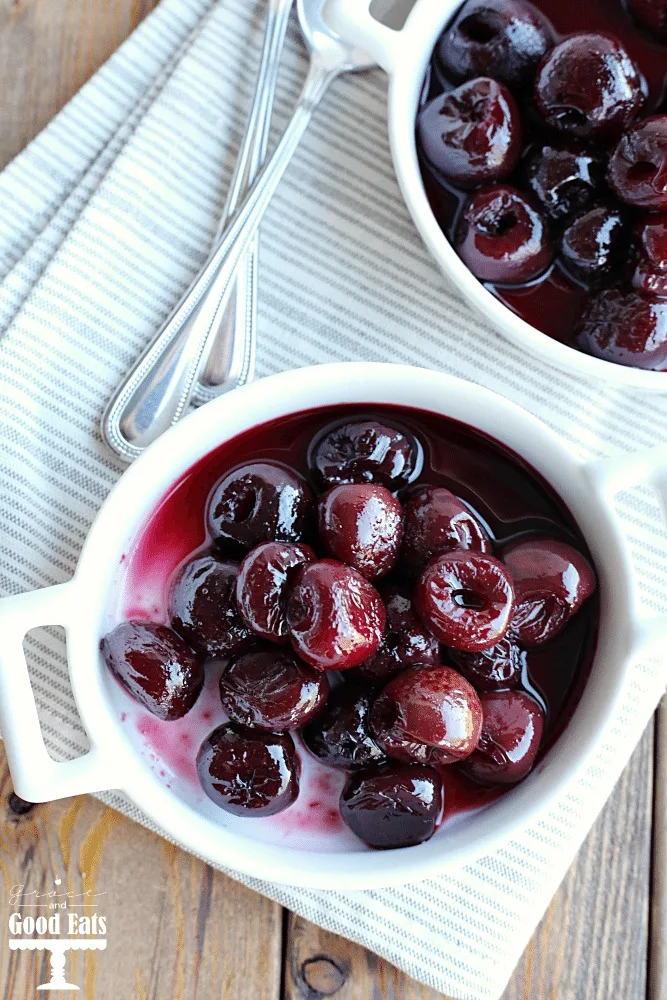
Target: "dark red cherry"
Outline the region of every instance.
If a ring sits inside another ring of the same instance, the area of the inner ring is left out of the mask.
[[[527,655],[512,638],[506,637],[488,649],[475,652],[468,652],[452,649],[447,652],[455,666],[478,691],[485,692],[517,687],[521,682]]]
[[[640,220],[635,229],[637,260],[632,279],[633,287],[642,294],[667,297],[667,212],[653,215],[646,215]]]
[[[357,669],[356,674],[371,682],[383,682],[410,666],[418,665],[431,665],[439,663],[439,643],[426,629],[413,609],[410,597],[403,591],[393,588],[382,594],[386,610],[386,629],[380,646],[376,652]]]
[[[307,663],[321,671],[344,670],[357,666],[373,654],[380,644],[385,626],[385,609],[378,592],[357,570],[329,558],[308,565],[300,570],[290,594],[287,609],[287,618],[292,646],[298,655]]]
[[[646,118],[631,129],[622,137],[610,159],[608,174],[608,182],[619,198],[631,205],[651,211],[667,211],[667,115],[658,115]]]
[[[168,721],[183,717],[194,705],[202,689],[204,681],[204,669],[184,640],[169,628],[163,625],[128,621],[119,625],[102,639],[100,646],[106,665],[131,695],[158,718]]]
[[[468,188],[507,177],[517,164],[521,148],[521,121],[518,107],[508,88],[487,77],[479,77],[435,98],[419,114],[417,129],[419,142],[426,159],[444,178],[461,187]]]
[[[241,564],[236,583],[236,599],[239,612],[246,625],[258,636],[280,644],[289,642],[286,618],[286,608],[290,587],[300,568],[316,559],[314,551],[306,545],[298,545],[282,542],[267,542],[258,546],[247,555]]]
[[[319,530],[320,540],[329,554],[337,559],[354,567],[369,580],[384,576],[392,569],[397,559],[403,531],[403,511],[399,502],[386,488],[374,483],[354,483],[335,486],[321,497],[318,508]]]
[[[414,846],[431,838],[442,811],[443,792],[441,778],[432,768],[415,765],[394,765],[381,771],[360,772],[349,777],[340,798],[340,810],[342,818],[353,833],[370,846],[377,849],[391,849]]]
[[[291,730],[305,724],[321,710],[329,693],[329,684],[326,675],[301,662],[291,651],[273,647],[249,652],[231,659],[220,677],[220,695],[223,707],[234,722],[245,725],[273,731]]]
[[[393,491],[397,491],[415,478],[420,472],[422,459],[421,448],[416,440],[403,431],[372,419],[360,419],[355,421],[338,424],[323,431],[311,444],[309,459],[312,473],[320,490],[344,483],[376,482]]]
[[[647,87],[639,69],[619,40],[611,34],[581,32],[567,37],[553,48],[544,58],[537,73],[535,88],[535,99],[538,112],[546,123],[555,129],[581,139],[604,139],[616,137],[628,127],[643,107],[647,93]]]
[[[488,693],[482,697],[483,725],[478,745],[473,754],[462,765],[466,774],[483,784],[513,784],[523,779],[533,767],[543,733],[544,717],[541,707],[524,692],[511,690]]]
[[[377,766],[385,762],[387,758],[370,733],[369,721],[372,693],[351,684],[341,685],[332,692],[322,712],[302,730],[302,737],[309,751],[330,767],[355,770]]]
[[[418,573],[430,559],[437,555],[456,549],[463,549],[484,552],[491,552],[491,542],[483,525],[460,499],[444,487],[423,485],[410,494],[404,505],[405,521],[403,542],[401,550],[401,564],[411,573]]]
[[[510,85],[522,84],[532,75],[542,57],[553,44],[553,31],[547,18],[531,4],[522,0],[466,0],[453,21],[440,38],[436,50],[441,64],[448,75],[457,80],[483,75],[488,75]]]
[[[544,218],[530,198],[517,189],[508,185],[495,184],[481,189],[470,197],[465,207],[456,237],[456,248],[460,257],[479,280],[503,284],[526,283],[546,270],[553,260],[553,247]]]
[[[203,555],[189,562],[181,569],[172,586],[170,596],[170,614],[172,626],[200,656],[211,658],[220,658],[249,649],[255,641],[255,637],[241,617],[236,604],[236,591],[239,568],[236,563],[220,561],[211,555]]]
[[[246,817],[273,815],[289,807],[297,798],[299,785],[299,762],[291,735],[264,732],[228,723],[217,727],[202,744],[197,757],[197,770],[203,790],[214,803],[227,812]]]
[[[640,295],[633,290],[620,287],[615,287],[601,291],[591,300],[580,321],[576,333],[576,342],[580,349],[594,356],[623,365],[652,370],[664,370],[667,366],[667,300],[657,297]]]
[[[384,751],[393,758],[423,763],[449,764],[467,757],[475,749],[483,722],[479,698],[473,687],[462,675],[449,667],[439,665],[410,668],[391,680],[376,699],[371,712],[371,731]]]
[[[602,152],[573,141],[558,140],[545,143],[535,148],[528,156],[524,169],[526,182],[546,213],[556,222],[562,221],[590,207],[604,193],[607,158]]]
[[[514,589],[508,569],[498,560],[486,554],[458,550],[435,558],[427,566],[419,578],[414,592],[413,601],[416,610],[424,623],[440,641],[453,648],[471,652],[486,649],[500,641],[507,633],[514,609]]]
[[[667,42],[667,0],[627,0],[628,8],[639,26],[649,32],[651,36]]]
[[[627,260],[629,226],[623,209],[608,205],[599,205],[574,218],[563,232],[560,244],[560,260],[566,270],[576,279],[591,284],[607,281],[617,273]]]
[[[271,462],[253,462],[225,474],[215,487],[210,498],[208,508],[208,525],[216,544],[222,551],[231,555],[240,555],[265,541],[300,542],[309,534],[314,505],[311,492],[305,481],[294,471],[280,464]]]
[[[552,538],[529,538],[509,545],[503,552],[503,559],[513,579],[516,598],[515,609],[511,629],[518,642],[527,647],[539,646],[554,638],[596,589],[595,573],[587,559],[578,551],[566,543]]]

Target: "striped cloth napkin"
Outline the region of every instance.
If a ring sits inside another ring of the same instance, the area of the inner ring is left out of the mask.
[[[72,575],[87,529],[122,469],[104,450],[97,425],[103,404],[202,262],[219,216],[254,85],[264,6],[247,0],[165,0],[39,137],[0,176],[0,435],[0,590],[8,594],[64,581]],[[320,111],[284,180],[262,227],[258,375],[291,367],[335,360],[390,360],[418,364],[469,378],[510,397],[551,425],[586,457],[650,446],[667,422],[667,400],[605,389],[545,367],[492,333],[444,284],[407,215],[394,178],[386,137],[384,76],[380,71],[340,80]],[[593,766],[541,822],[500,851],[452,875],[383,891],[337,892],[310,891],[242,880],[305,917],[367,946],[421,981],[459,1000],[498,999],[525,945],[651,716],[664,687],[663,663],[636,666],[630,691]],[[29,638],[31,673],[49,748],[57,759],[80,754],[86,745],[69,690],[61,633],[42,629]],[[666,611],[667,539],[654,495],[636,490],[619,500],[650,609]],[[286,120],[306,65],[298,28],[291,26],[278,98],[277,128]],[[148,826],[138,809],[116,793],[103,799]]]

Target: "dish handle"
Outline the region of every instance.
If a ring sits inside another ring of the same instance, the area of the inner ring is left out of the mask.
[[[67,631],[71,616],[79,604],[74,583],[68,583],[5,598],[0,601],[0,727],[10,771],[17,794],[30,802],[43,802],[84,793],[120,787],[112,755],[104,755],[99,745],[92,741],[90,748],[83,756],[58,763],[48,753],[43,737],[23,647],[24,637],[31,629],[46,625],[63,625]]]
[[[366,52],[390,75],[399,64],[399,60],[405,60],[406,55],[405,37],[409,30],[410,15],[402,29],[393,29],[378,21],[370,12],[371,0],[327,0],[323,12],[326,23],[347,42],[356,46]]]
[[[659,497],[664,514],[667,521],[667,443],[638,452],[594,460],[585,464],[584,472],[595,491],[603,496],[613,507],[616,496],[624,491],[641,485],[654,487]],[[649,615],[636,599],[633,615],[634,624],[630,642],[633,660],[645,655],[654,655],[667,652],[667,615]]]

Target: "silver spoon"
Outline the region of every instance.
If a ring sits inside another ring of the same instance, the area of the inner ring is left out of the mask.
[[[237,264],[250,245],[264,213],[316,109],[331,83],[343,73],[369,69],[376,64],[367,54],[346,43],[329,29],[321,14],[326,0],[296,0],[300,25],[311,54],[309,70],[291,120],[270,159],[261,172],[179,308],[184,318],[175,326],[169,322],[158,335],[109,405],[103,419],[102,431],[106,442],[121,458],[131,462],[154,440],[187,412],[198,378],[217,336],[216,317],[225,307]],[[194,310],[198,310],[202,321],[193,327],[186,324]]]
[[[131,461],[136,457],[132,444],[133,436],[152,415],[159,419],[160,395],[169,398],[170,385],[178,383],[180,372],[178,364],[182,348],[202,330],[216,329],[216,367],[211,369],[212,375],[228,388],[234,388],[252,380],[254,372],[256,310],[257,304],[257,234],[238,264],[232,285],[223,304],[214,283],[193,304],[201,272],[186,291],[147,349],[129,372],[107,405],[101,420],[102,436],[108,447],[124,460]],[[227,196],[225,207],[214,237],[214,246],[219,242],[242,197],[250,187],[266,157],[281,54],[293,0],[267,0],[266,25],[255,91],[246,129]],[[151,349],[162,337],[170,346],[155,369],[147,365]],[[132,413],[131,406],[140,402],[135,390],[143,372],[148,395],[148,410],[145,403]],[[210,387],[199,385],[195,391],[201,403],[212,397]],[[223,385],[216,385],[218,395]]]

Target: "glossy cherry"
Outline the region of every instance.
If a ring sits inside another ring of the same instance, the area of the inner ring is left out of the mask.
[[[484,692],[517,687],[521,682],[527,656],[513,638],[506,637],[488,649],[475,652],[468,652],[452,649],[448,651],[449,657],[458,671],[470,682],[477,691]]]
[[[236,599],[239,612],[246,625],[258,636],[280,644],[288,642],[288,631],[286,619],[286,607],[290,589],[299,569],[316,559],[314,551],[306,545],[299,545],[282,542],[266,542],[256,547],[245,557],[240,566],[236,583]]]
[[[378,771],[364,771],[350,776],[339,799],[341,816],[351,831],[368,845],[377,849],[392,849],[408,847],[422,843],[431,837],[442,812],[443,793],[441,780],[437,772],[431,768],[415,765],[395,765]]]
[[[629,236],[628,220],[623,209],[610,205],[600,205],[590,209],[571,220],[562,235],[560,243],[560,259],[565,269],[577,279],[590,285],[607,281],[620,271],[627,259]]]
[[[204,668],[181,637],[164,625],[128,621],[119,625],[102,639],[100,646],[106,665],[130,694],[154,715],[163,720],[168,721],[183,717],[194,705],[202,689],[204,681]]]
[[[487,77],[479,77],[434,98],[421,112],[418,119],[417,130],[421,150],[433,168],[445,178],[463,188],[469,188],[507,177],[517,164],[521,148],[521,125],[519,109],[513,96],[506,87]]]
[[[489,648],[505,636],[509,627],[514,609],[514,588],[508,569],[498,560],[487,554],[457,550],[433,559],[426,567],[416,584],[413,601],[416,610],[424,623],[440,641],[451,647],[472,652]]]
[[[422,453],[418,442],[404,431],[373,419],[361,419],[339,423],[327,428],[316,437],[310,448],[309,462],[313,476],[319,488],[324,489],[343,483],[374,482],[385,486],[392,491],[397,491],[413,480],[421,471]]]
[[[648,31],[653,38],[657,38],[663,41],[667,41],[667,0],[626,0],[628,8],[639,26]]]
[[[427,630],[413,609],[411,598],[406,591],[393,588],[382,594],[386,610],[386,628],[379,648],[372,656],[357,668],[356,675],[371,682],[383,682],[405,669],[415,665],[431,665],[439,663],[439,643]]]
[[[323,706],[329,693],[329,684],[326,675],[301,662],[290,650],[273,648],[255,650],[232,658],[221,675],[219,689],[222,704],[232,721],[245,725],[273,731],[282,731],[297,728],[315,717]]]
[[[587,559],[578,551],[566,543],[556,539],[538,537],[515,542],[504,550],[503,559],[513,579],[516,598],[515,609],[511,627],[512,633],[521,644],[528,647],[539,646],[553,639],[596,589],[595,573]]]
[[[632,278],[632,283],[635,290],[643,294],[667,297],[667,212],[644,216],[635,227],[635,240],[637,252],[637,259]]]
[[[369,726],[369,716],[373,697],[370,691],[353,684],[344,684],[333,690],[323,710],[316,719],[303,728],[302,737],[309,750],[324,763],[331,767],[354,770],[378,766],[387,760],[386,754],[379,746],[371,734]]]
[[[576,331],[576,343],[584,352],[618,364],[652,370],[664,370],[667,366],[667,300],[653,296],[640,295],[633,290],[622,287],[613,287],[602,291],[592,299],[583,314]]]
[[[509,85],[521,84],[529,79],[543,56],[553,44],[553,31],[547,18],[531,4],[522,0],[467,0],[440,39],[436,50],[441,64],[447,75],[456,80],[466,79],[486,74]]]
[[[477,743],[482,723],[482,716],[479,698],[471,684],[460,674],[448,666],[435,666],[410,668],[389,681],[375,701],[371,714],[371,729],[377,741],[385,752],[395,759],[426,763],[448,764],[463,759],[473,751]]]
[[[227,812],[246,817],[270,816],[284,810],[297,799],[299,784],[299,762],[291,736],[287,733],[276,734],[227,723],[216,728],[202,744],[197,757],[197,770],[202,787],[212,801]]]
[[[306,566],[300,570],[290,594],[287,609],[287,618],[292,646],[298,655],[307,663],[321,671],[348,669],[359,665],[376,651],[382,639],[386,617],[383,603],[376,589],[355,569],[335,560],[325,559]]]
[[[525,283],[543,273],[551,264],[554,252],[545,219],[529,197],[510,185],[497,184],[479,189],[466,203],[456,237],[456,251],[478,280],[505,284]]]
[[[667,114],[647,117],[628,131],[620,140],[610,159],[608,174],[608,182],[619,198],[631,205],[651,211],[667,211]]]
[[[211,658],[220,658],[249,649],[255,641],[255,637],[241,617],[236,604],[236,591],[239,568],[237,564],[220,560],[212,555],[202,555],[185,564],[177,576],[171,588],[169,609],[172,626],[200,656]]]
[[[550,218],[558,223],[592,206],[604,191],[607,159],[602,151],[571,140],[556,140],[540,144],[529,153],[524,166],[525,179],[530,189]]]
[[[404,509],[405,517],[404,536],[401,551],[401,564],[411,573],[418,573],[430,559],[437,555],[456,549],[463,549],[482,552],[491,552],[491,542],[486,530],[480,521],[460,499],[444,487],[425,485],[414,489],[406,499]]]
[[[554,129],[582,139],[605,139],[617,137],[629,126],[643,107],[647,92],[646,84],[637,66],[619,40],[612,35],[602,33],[582,32],[567,37],[554,47],[544,58],[538,71],[535,84],[535,101],[538,112],[546,123]]]
[[[318,510],[319,537],[328,554],[355,568],[370,581],[385,575],[393,568],[397,559],[403,532],[403,510],[398,500],[384,487],[374,483],[354,483],[335,486],[320,498]]]
[[[225,474],[213,489],[209,502],[207,515],[209,528],[218,548],[231,555],[240,555],[265,541],[301,542],[309,535],[314,504],[311,492],[305,481],[294,471],[278,463],[258,461],[243,466]]]
[[[544,715],[538,703],[523,691],[509,691],[490,692],[482,697],[483,724],[477,748],[462,766],[467,775],[484,784],[513,784],[525,778],[532,768],[540,745],[544,723]]]

